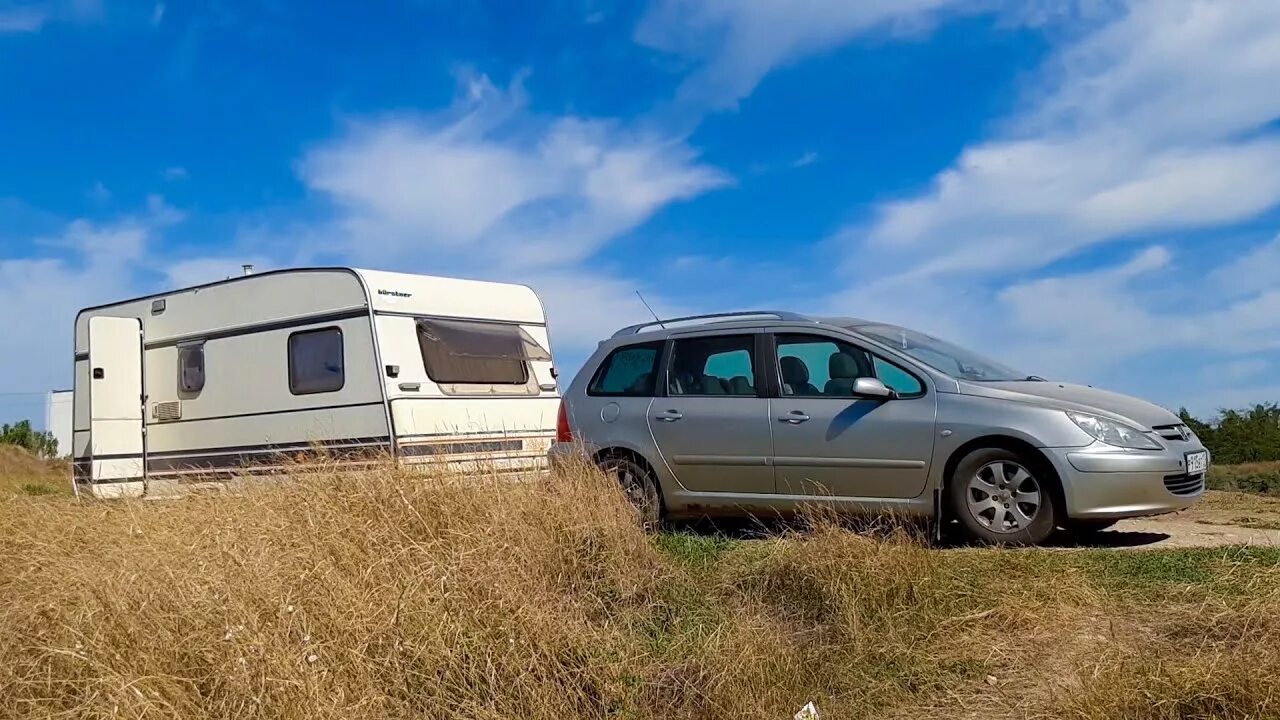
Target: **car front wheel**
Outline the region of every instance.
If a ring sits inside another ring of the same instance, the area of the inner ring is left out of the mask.
[[[961,461],[949,481],[948,494],[953,515],[971,538],[987,544],[1032,545],[1045,541],[1055,529],[1058,510],[1050,482],[1037,468],[1037,464],[1012,451],[999,448],[984,448],[972,452]]]

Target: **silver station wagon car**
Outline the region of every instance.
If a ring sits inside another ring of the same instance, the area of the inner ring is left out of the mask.
[[[764,311],[683,318],[627,327],[602,343],[564,393],[551,461],[584,456],[618,477],[647,524],[664,516],[789,513],[816,502],[850,513],[882,513],[955,520],[971,538],[990,543],[1035,544],[1060,527],[1079,532],[1100,530],[1124,518],[1166,513],[1188,507],[1202,495],[1210,456],[1196,436],[1171,412],[1137,398],[1026,375],[956,346],[906,328],[849,318],[812,318],[788,312]]]

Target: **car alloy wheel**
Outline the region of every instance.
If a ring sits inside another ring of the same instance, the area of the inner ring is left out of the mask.
[[[1027,530],[1035,520],[1042,507],[1042,488],[1032,473],[1020,463],[1008,460],[995,460],[982,466],[970,477],[966,490],[967,509],[980,525],[994,533],[1009,534]]]

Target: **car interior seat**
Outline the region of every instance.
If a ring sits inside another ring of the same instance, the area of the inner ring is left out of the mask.
[[[698,386],[702,389],[700,394],[707,395],[726,395],[731,393],[729,386],[727,381],[711,375],[704,374],[701,376]]]
[[[825,394],[834,396],[851,397],[853,393],[854,380],[864,376],[855,357],[847,353],[841,352],[834,352],[829,358],[829,369],[830,379],[825,386]]]
[[[810,383],[810,372],[804,361],[797,357],[791,356],[780,357],[780,367],[784,394],[800,396],[815,396],[823,394],[817,387]]]

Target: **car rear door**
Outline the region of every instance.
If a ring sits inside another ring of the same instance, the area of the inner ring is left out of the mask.
[[[773,471],[768,461],[773,448],[768,401],[761,389],[762,333],[738,330],[674,337],[671,342],[663,392],[649,405],[649,428],[664,462],[683,488],[693,492],[748,494],[773,493],[774,485]]]

